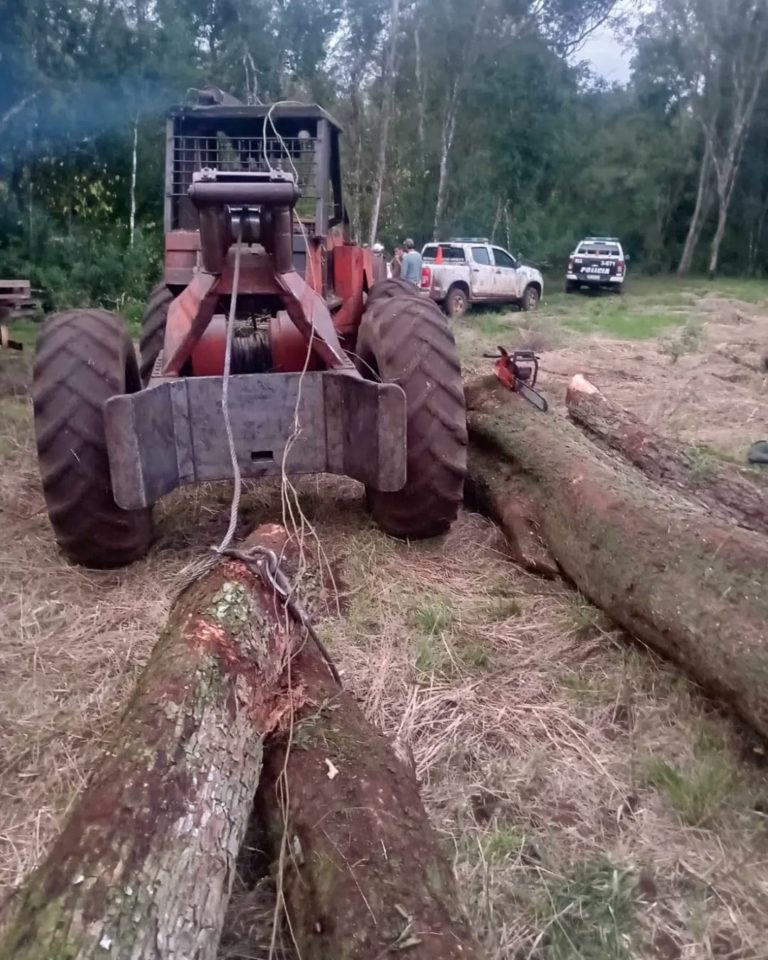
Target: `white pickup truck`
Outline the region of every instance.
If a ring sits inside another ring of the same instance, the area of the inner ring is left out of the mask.
[[[421,292],[441,304],[448,316],[460,317],[472,303],[515,303],[525,310],[536,310],[543,292],[543,280],[540,272],[534,268],[520,264],[506,250],[491,244],[485,238],[458,238],[445,242],[434,242],[425,245],[422,250]]]

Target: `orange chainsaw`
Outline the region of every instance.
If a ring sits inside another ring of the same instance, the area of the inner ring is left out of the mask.
[[[494,372],[499,381],[508,389],[517,392],[525,399],[538,409],[544,412],[548,411],[548,404],[546,400],[539,392],[534,389],[537,381],[539,368],[539,359],[532,350],[518,350],[510,352],[500,345],[497,354],[484,354],[484,358],[495,359]]]

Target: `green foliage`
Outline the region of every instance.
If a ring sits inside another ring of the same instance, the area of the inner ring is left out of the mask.
[[[525,836],[515,825],[497,824],[494,829],[481,836],[479,842],[483,858],[488,866],[497,866],[517,857],[524,846]]]
[[[662,341],[659,348],[661,352],[669,355],[674,363],[680,356],[696,352],[698,349],[703,329],[703,320],[698,317],[692,317],[687,320],[678,337]]]
[[[33,288],[43,290],[43,303],[46,311],[97,305],[127,313],[130,320],[141,314],[150,289],[157,281],[160,271],[160,239],[155,231],[138,232],[131,247],[124,232],[111,235],[79,228],[69,235],[53,233],[52,223],[41,222],[31,251],[19,242],[0,251],[0,274],[30,278]]]
[[[651,758],[648,765],[648,778],[650,783],[658,789],[684,822],[693,826],[705,826],[713,820],[732,794],[736,783],[736,775],[732,760],[720,742],[712,737],[706,730],[702,730],[694,749],[694,758],[684,769],[661,758]]]
[[[427,636],[439,636],[450,629],[454,621],[455,612],[448,598],[440,598],[436,597],[419,603],[414,610],[414,618],[415,624],[421,632]]]
[[[31,278],[52,308],[87,303],[124,304],[134,320],[159,270],[163,197],[164,111],[210,81],[246,100],[318,99],[344,122],[344,181],[353,234],[366,239],[374,200],[372,183],[384,114],[382,65],[391,27],[386,6],[367,0],[333,0],[215,4],[210,0],[165,0],[160,4],[108,5],[82,0],[40,3],[0,0],[0,136],[0,272]],[[676,25],[677,0],[654,0],[642,18],[632,79],[626,88],[608,87],[566,53],[610,8],[613,0],[552,0],[480,5],[450,0],[419,0],[400,7],[394,104],[382,197],[380,238],[390,245],[409,233],[419,242],[432,236],[440,183],[443,199],[437,230],[487,235],[551,269],[559,286],[567,253],[587,231],[619,233],[632,257],[630,276],[664,273],[677,264],[693,210],[703,145],[689,69],[696,57],[728,59],[727,44],[700,29],[703,0],[690,0],[698,33],[689,39]],[[720,258],[725,272],[759,275],[768,271],[768,167],[768,84],[764,84],[750,122]],[[597,327],[618,336],[651,336],[680,321],[674,313],[646,311],[634,316],[594,300],[586,301]],[[509,319],[478,313],[478,322],[493,337],[509,332]],[[694,265],[702,266],[713,227],[711,205]],[[761,299],[757,287],[733,285],[733,297]],[[725,130],[734,104],[725,95],[718,107]],[[139,227],[133,247],[127,241],[132,209]],[[518,337],[539,338],[547,332],[521,325]],[[134,190],[132,164],[134,133],[137,146]],[[574,317],[573,328],[592,327]]]
[[[634,895],[635,881],[632,872],[601,857],[578,866],[571,875],[549,888],[546,902],[539,911],[538,921],[544,933],[542,940],[543,956],[548,960],[630,960],[634,924]]]
[[[563,324],[571,329],[586,333],[602,333],[622,339],[640,340],[655,337],[661,330],[684,322],[686,315],[670,312],[648,312],[623,297],[621,299],[615,296],[589,298],[589,308],[574,314],[563,316]]]

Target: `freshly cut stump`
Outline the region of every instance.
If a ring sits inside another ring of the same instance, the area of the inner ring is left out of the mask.
[[[470,471],[475,491],[487,511],[502,521],[523,488],[538,534],[564,573],[588,597],[628,631],[680,665],[709,692],[723,701],[764,736],[768,736],[768,538],[718,518],[699,504],[694,490],[673,493],[599,449],[566,419],[554,413],[543,414],[504,388],[492,377],[468,387],[468,420],[471,440]]]

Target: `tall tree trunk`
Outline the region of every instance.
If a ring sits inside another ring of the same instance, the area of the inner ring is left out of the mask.
[[[478,43],[482,22],[487,4],[487,0],[477,0],[474,15],[472,31],[463,50],[460,64],[451,64],[454,76],[446,101],[441,134],[439,176],[433,228],[433,239],[439,239],[439,232],[441,228],[446,204],[449,161],[454,139],[458,109],[463,87],[464,79],[475,66],[478,50]]]
[[[390,42],[387,61],[384,94],[382,104],[382,111],[379,150],[376,173],[374,184],[374,202],[372,212],[370,230],[370,243],[372,247],[376,241],[384,180],[385,176],[389,130],[393,106],[398,23],[399,17],[399,0],[391,0],[390,23]]]
[[[414,35],[415,59],[415,69],[417,92],[417,104],[418,134],[422,167],[422,176],[426,169],[426,119],[425,115],[426,93],[426,85],[423,68],[421,49],[420,29],[417,25]]]
[[[439,232],[442,222],[445,207],[447,190],[448,162],[454,138],[457,112],[460,90],[460,73],[453,80],[447,99],[441,134],[441,147],[437,195],[432,235],[435,240],[439,239]]]
[[[752,94],[748,103],[742,108],[740,98],[736,109],[740,111],[740,117],[735,121],[732,129],[730,146],[722,167],[715,162],[717,176],[716,180],[719,204],[717,228],[711,245],[709,267],[709,276],[713,278],[718,268],[720,248],[725,232],[731,201],[739,171],[744,148],[758,94],[762,83],[763,73],[755,82]]]
[[[709,190],[709,184],[712,162],[711,155],[707,144],[705,142],[699,174],[696,202],[689,226],[683,251],[677,270],[678,275],[682,276],[689,273],[711,200]]]
[[[756,267],[760,249],[766,217],[768,216],[768,197],[764,202],[755,228],[750,237],[750,242],[748,264],[747,272],[748,276],[754,276],[756,272]]]
[[[495,243],[496,233],[501,218],[502,206],[502,201],[500,195],[497,199],[496,208],[491,233],[491,243]]]
[[[729,204],[722,200],[718,206],[718,220],[716,230],[711,244],[708,271],[710,278],[714,278],[717,270],[721,245],[725,232],[727,221]]]
[[[137,165],[138,127],[139,118],[137,113],[134,118],[133,129],[131,166],[130,189],[129,235],[129,245],[133,248],[135,237],[136,201]]]
[[[362,68],[358,63],[351,74],[352,140],[354,151],[354,158],[352,166],[351,195],[350,211],[353,239],[357,242],[362,242],[363,233],[362,218],[362,189],[363,135],[364,115],[360,91],[362,79]]]

